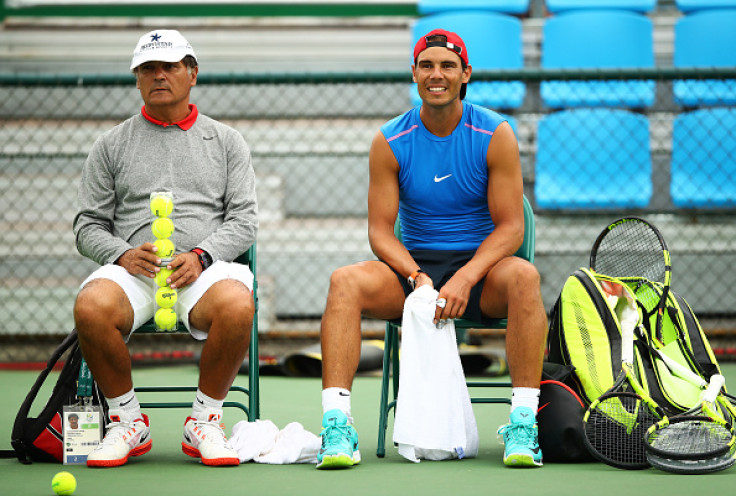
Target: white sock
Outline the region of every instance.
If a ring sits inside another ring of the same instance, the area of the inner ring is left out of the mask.
[[[523,406],[530,408],[536,416],[539,404],[540,389],[536,388],[518,387],[512,388],[511,411],[518,407]]]
[[[206,410],[214,410],[222,414],[222,411],[224,400],[218,400],[210,397],[205,394],[198,388],[196,393],[196,397],[192,406],[192,418],[201,419],[201,414]]]
[[[349,419],[351,416],[351,392],[345,388],[333,387],[322,389],[322,398],[323,414],[334,409],[340,409]]]
[[[107,398],[108,405],[111,410],[122,410],[127,415],[137,418],[141,418],[140,409],[140,405],[134,390],[132,388],[130,391],[120,396],[112,398]]]

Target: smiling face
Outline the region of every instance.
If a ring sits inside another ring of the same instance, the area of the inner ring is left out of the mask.
[[[171,119],[180,120],[188,115],[188,109],[190,90],[196,83],[198,67],[187,68],[183,61],[175,62],[165,62],[153,61],[144,63],[137,67],[135,71],[137,81],[136,85],[140,92],[148,114],[165,122]]]
[[[417,58],[416,65],[412,66],[413,81],[417,83],[419,94],[424,104],[432,106],[444,106],[460,100],[460,92],[463,84],[469,81],[472,70],[471,65],[463,69],[460,57],[455,53],[443,47],[430,47],[421,52]]]

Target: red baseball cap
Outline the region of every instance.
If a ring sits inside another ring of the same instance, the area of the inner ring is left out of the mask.
[[[452,51],[458,55],[466,65],[469,65],[468,54],[465,44],[461,37],[456,33],[440,29],[436,29],[419,38],[414,48],[414,61],[416,62],[419,54],[423,51],[428,48],[437,46],[446,48]]]

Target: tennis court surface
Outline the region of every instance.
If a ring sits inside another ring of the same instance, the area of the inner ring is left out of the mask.
[[[180,451],[183,420],[189,412],[185,409],[148,410],[152,425],[153,447],[149,453],[115,469],[88,469],[83,466],[35,463],[26,467],[13,459],[0,460],[1,495],[52,495],[51,479],[58,471],[69,470],[78,481],[76,496],[163,495],[317,495],[321,496],[445,494],[544,495],[594,494],[600,496],[622,494],[673,495],[699,492],[731,494],[736,483],[736,467],[711,475],[692,476],[676,475],[651,469],[640,471],[623,471],[597,463],[572,465],[547,463],[542,469],[509,469],[502,465],[502,447],[496,440],[496,428],[507,420],[508,405],[474,405],[481,441],[477,459],[413,464],[400,457],[392,446],[388,446],[386,458],[375,457],[377,433],[380,379],[376,377],[358,377],[354,385],[353,414],[360,437],[362,464],[349,470],[335,471],[317,471],[313,465],[267,465],[252,463],[226,468],[205,467]],[[261,419],[272,420],[280,429],[290,422],[299,422],[309,431],[318,434],[321,420],[320,380],[310,378],[261,377]],[[5,398],[0,413],[0,424],[4,425],[0,448],[9,449],[12,424],[18,407],[36,377],[38,372],[1,371],[0,386]],[[136,386],[163,384],[191,385],[197,382],[197,367],[187,366],[145,368],[133,371]],[[230,432],[233,424],[246,418],[241,410],[229,409],[225,412],[226,432]],[[723,364],[723,371],[732,389],[736,389],[736,363]],[[247,386],[247,376],[238,376],[235,384]],[[189,393],[181,401],[190,401]]]

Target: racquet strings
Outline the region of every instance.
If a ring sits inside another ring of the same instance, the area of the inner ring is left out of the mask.
[[[643,444],[644,434],[650,426],[660,420],[659,416],[655,415],[641,397],[633,393],[612,393],[601,398],[596,406],[590,409],[589,415],[585,427],[587,439],[596,454],[600,456],[604,462],[620,468],[645,468],[649,466]]]
[[[675,459],[699,459],[714,458],[731,451],[734,445],[734,434],[729,425],[714,421],[708,417],[692,417],[672,418],[667,426],[655,429],[648,434],[647,441],[651,452],[661,457]]]
[[[615,277],[642,277],[650,280],[664,283],[667,270],[664,252],[665,248],[656,232],[646,223],[635,220],[629,220],[615,225],[601,240],[596,250],[593,269],[599,273]]]

